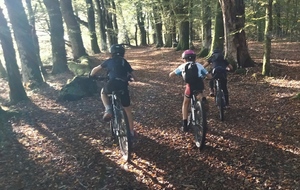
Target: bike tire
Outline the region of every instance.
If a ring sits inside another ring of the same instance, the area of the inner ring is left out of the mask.
[[[201,151],[205,146],[206,137],[207,129],[207,123],[206,112],[204,108],[203,103],[199,101],[196,102],[195,117],[195,125],[193,126],[193,130],[195,139],[195,143],[198,149],[199,148]]]
[[[217,97],[216,95],[217,101],[216,99],[218,109],[219,111],[219,119],[222,121],[224,121],[224,105],[225,107],[224,97],[223,99],[224,95],[221,89],[218,89],[217,92]]]
[[[119,146],[122,156],[123,157],[125,161],[129,161],[131,158],[132,140],[129,125],[128,118],[124,109],[122,107],[121,109],[117,111],[119,112],[117,117],[118,117],[117,121],[118,129],[118,136]]]

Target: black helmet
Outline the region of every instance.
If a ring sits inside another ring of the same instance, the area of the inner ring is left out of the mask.
[[[110,53],[113,55],[118,55],[123,57],[125,53],[125,50],[123,46],[119,44],[115,44],[111,46],[110,49]]]

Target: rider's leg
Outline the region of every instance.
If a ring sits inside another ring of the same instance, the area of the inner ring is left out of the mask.
[[[105,112],[103,118],[105,120],[110,120],[110,119],[112,116],[112,109],[109,98],[105,92],[105,91],[102,87],[101,94],[101,99],[103,104],[105,108]]]
[[[188,110],[190,103],[190,98],[189,98],[185,96],[184,97],[184,98],[182,106],[182,125],[181,130],[185,132],[189,131],[188,130],[187,123],[188,125]]]

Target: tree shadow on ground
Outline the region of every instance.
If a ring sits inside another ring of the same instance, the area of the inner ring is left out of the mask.
[[[99,128],[85,123],[84,116],[75,114],[71,116],[63,113],[55,113],[43,110],[31,103],[26,105],[35,111],[27,112],[24,108],[23,113],[22,120],[18,121],[19,125],[15,130],[16,136],[12,146],[18,146],[11,149],[7,155],[7,159],[12,158],[10,168],[3,168],[3,171],[8,172],[12,170],[17,171],[13,176],[7,175],[1,179],[4,189],[8,188],[10,184],[15,184],[14,178],[18,178],[25,189],[72,188],[78,189],[95,188],[114,188],[131,189],[135,187],[147,188],[142,184],[135,180],[134,176],[123,169],[117,164],[112,161],[109,157],[114,155],[110,151],[106,152],[100,150],[105,150],[105,146],[107,134],[103,133]],[[26,152],[19,156],[19,152]],[[12,160],[14,154],[17,158]],[[126,179],[122,177],[126,175]]]

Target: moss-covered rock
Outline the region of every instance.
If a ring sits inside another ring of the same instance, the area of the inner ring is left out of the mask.
[[[81,98],[91,96],[99,91],[99,88],[96,82],[97,81],[95,81],[91,79],[86,76],[75,76],[70,82],[63,87],[59,93],[58,101],[66,101],[64,100],[70,101],[75,101],[81,99]]]

